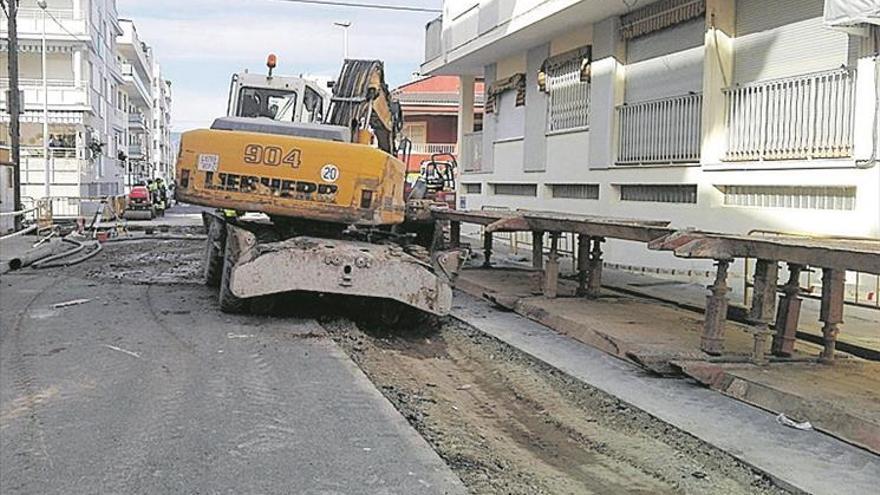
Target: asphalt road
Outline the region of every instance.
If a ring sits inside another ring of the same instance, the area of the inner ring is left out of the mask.
[[[155,249],[148,242],[112,245],[91,262],[69,269],[39,272],[29,270],[2,276],[0,304],[0,493],[241,493],[360,494],[463,493],[460,481],[313,320],[228,315],[218,312],[214,292],[199,284],[198,249],[174,242]],[[54,304],[88,298],[84,303],[56,309]]]

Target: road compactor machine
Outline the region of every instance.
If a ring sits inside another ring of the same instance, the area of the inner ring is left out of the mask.
[[[366,312],[389,324],[400,321],[401,316],[426,314],[445,315],[450,311],[452,295],[450,284],[464,256],[456,251],[431,254],[406,234],[405,164],[396,158],[396,135],[402,125],[399,109],[392,101],[384,81],[383,66],[380,61],[346,60],[330,94],[314,81],[296,77],[274,76],[275,58],[270,55],[268,76],[245,73],[233,75],[227,117],[216,119],[211,128],[183,133],[177,165],[178,197],[182,202],[213,207],[222,213],[204,215],[208,238],[203,259],[207,283],[219,287],[220,308],[227,312],[241,312],[278,304],[278,295],[296,292],[350,296],[366,304]]]

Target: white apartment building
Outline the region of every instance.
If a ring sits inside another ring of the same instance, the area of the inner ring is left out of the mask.
[[[467,208],[525,208],[607,216],[671,221],[674,227],[746,233],[755,229],[825,235],[880,237],[880,167],[877,163],[878,53],[878,26],[866,24],[843,31],[825,27],[822,0],[445,0],[442,16],[427,25],[423,75],[459,74],[462,88],[472,88],[475,75],[486,80],[486,108],[481,132],[473,132],[473,93],[466,89],[461,94],[459,126],[461,205]],[[648,267],[693,266],[692,262],[645,250],[642,245],[619,242],[608,246],[607,261]]]
[[[128,115],[126,139],[126,177],[125,182],[126,188],[149,179],[160,177],[166,180],[173,179],[174,164],[170,141],[171,107],[170,81],[163,79],[160,65],[151,47],[140,38],[136,26],[132,20],[120,19],[122,33],[117,40],[124,82],[121,88],[120,100]]]
[[[117,89],[124,79],[116,58],[116,38],[121,32],[114,0],[48,0],[45,12],[37,5],[36,0],[21,0],[18,21],[19,38],[20,86],[24,96],[22,122],[22,197],[39,198],[49,195],[57,197],[74,197],[116,194],[122,190],[123,170],[117,159],[118,148],[126,129],[125,113],[118,108]],[[0,46],[0,67],[4,68],[0,84],[0,141],[9,144],[9,116],[6,99],[9,82],[5,75],[8,55],[5,40]],[[48,171],[43,149],[43,102],[47,102],[49,147]],[[42,50],[43,35],[46,39],[46,67],[47,91],[43,91]],[[5,17],[0,30],[0,38],[7,38]]]
[[[171,82],[163,77],[160,65],[154,57],[153,62],[153,104],[154,108],[152,126],[152,155],[157,177],[161,177],[168,183],[174,179],[175,173],[176,154],[177,150],[172,146],[171,135],[171,109],[172,103]]]

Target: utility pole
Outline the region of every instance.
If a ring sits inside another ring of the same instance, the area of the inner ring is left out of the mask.
[[[347,60],[349,56],[349,45],[348,30],[352,25],[351,21],[344,21],[342,22],[334,22],[333,25],[343,29],[343,61]]]
[[[19,85],[18,60],[18,41],[17,24],[18,0],[0,0],[8,19],[8,67],[9,93],[7,97],[7,105],[10,117],[11,160],[13,164],[13,195],[14,211],[22,211],[21,196],[20,120],[21,108]],[[21,230],[21,216],[14,216],[15,231]]]

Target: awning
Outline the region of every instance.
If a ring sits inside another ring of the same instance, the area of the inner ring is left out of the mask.
[[[865,24],[877,25],[880,26],[880,2],[877,0],[826,0],[825,4],[824,21],[827,26],[834,27],[853,27]]]

